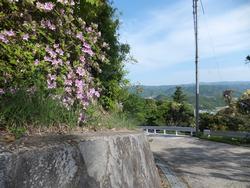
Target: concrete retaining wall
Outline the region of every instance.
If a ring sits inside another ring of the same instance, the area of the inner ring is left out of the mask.
[[[103,135],[98,134],[73,135],[63,136],[53,136],[30,138],[11,145],[1,145],[0,154],[0,187],[3,188],[160,188],[160,183],[159,176],[146,138],[143,133],[106,133]]]

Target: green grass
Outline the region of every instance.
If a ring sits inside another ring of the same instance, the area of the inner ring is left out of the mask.
[[[36,127],[41,126],[66,125],[70,127],[76,126],[78,118],[77,114],[72,110],[68,110],[62,105],[57,101],[52,99],[51,97],[47,96],[42,92],[36,92],[32,95],[30,95],[26,92],[22,91],[18,91],[16,94],[3,97],[0,100],[0,127],[4,128],[15,134],[18,138],[24,131],[27,126],[32,126]]]
[[[235,145],[249,145],[250,147],[250,138],[238,138],[230,137],[216,136],[212,136],[208,137],[204,135],[200,135],[202,136],[199,136],[199,138],[212,141],[217,142],[225,143]]]
[[[71,128],[78,126],[78,113],[77,113],[79,109],[75,108],[70,110],[66,109],[58,100],[53,99],[47,95],[43,92],[36,92],[32,95],[31,95],[24,91],[18,91],[17,93],[0,98],[0,128],[8,131],[14,134],[18,138],[25,134],[27,128],[38,127],[65,126]],[[107,129],[118,128],[135,129],[137,122],[129,118],[121,112],[107,112],[102,109],[102,107],[97,104],[89,107],[85,114],[87,117],[87,122],[80,126],[90,127],[98,129],[107,128]]]
[[[138,123],[137,121],[125,115],[124,113],[115,111],[107,112],[103,110],[101,106],[97,105],[93,105],[87,110],[87,114],[88,120],[87,125],[96,127],[97,128],[106,128],[110,129],[114,128],[118,128],[135,129]]]

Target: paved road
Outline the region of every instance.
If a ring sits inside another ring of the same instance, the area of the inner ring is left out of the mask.
[[[234,146],[226,144],[200,140],[196,138],[187,137],[163,136],[153,136],[149,138],[151,148],[155,156],[159,158],[184,182],[191,188],[250,188],[250,148]]]

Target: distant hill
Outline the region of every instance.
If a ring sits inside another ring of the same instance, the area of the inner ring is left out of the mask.
[[[222,95],[223,91],[227,90],[229,89],[234,91],[233,94],[234,97],[239,97],[245,90],[250,89],[250,81],[248,82],[223,82],[201,83],[200,86],[200,99],[201,109],[213,110],[217,107],[226,105],[225,104]],[[190,103],[194,105],[195,103],[195,85],[193,84],[185,84],[181,85],[173,85],[151,86],[147,86],[143,85],[139,86],[142,90],[139,94],[144,98],[153,98],[159,100],[167,97],[170,98],[174,92],[176,87],[176,86],[180,86],[184,89],[183,90],[187,96]],[[136,93],[137,91],[138,86],[133,86],[129,89],[131,93]]]

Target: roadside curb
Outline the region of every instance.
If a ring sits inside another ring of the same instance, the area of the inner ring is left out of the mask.
[[[161,169],[168,181],[171,187],[172,188],[188,188],[188,187],[182,180],[178,178],[172,170],[159,158],[160,157],[154,156],[156,165]]]

